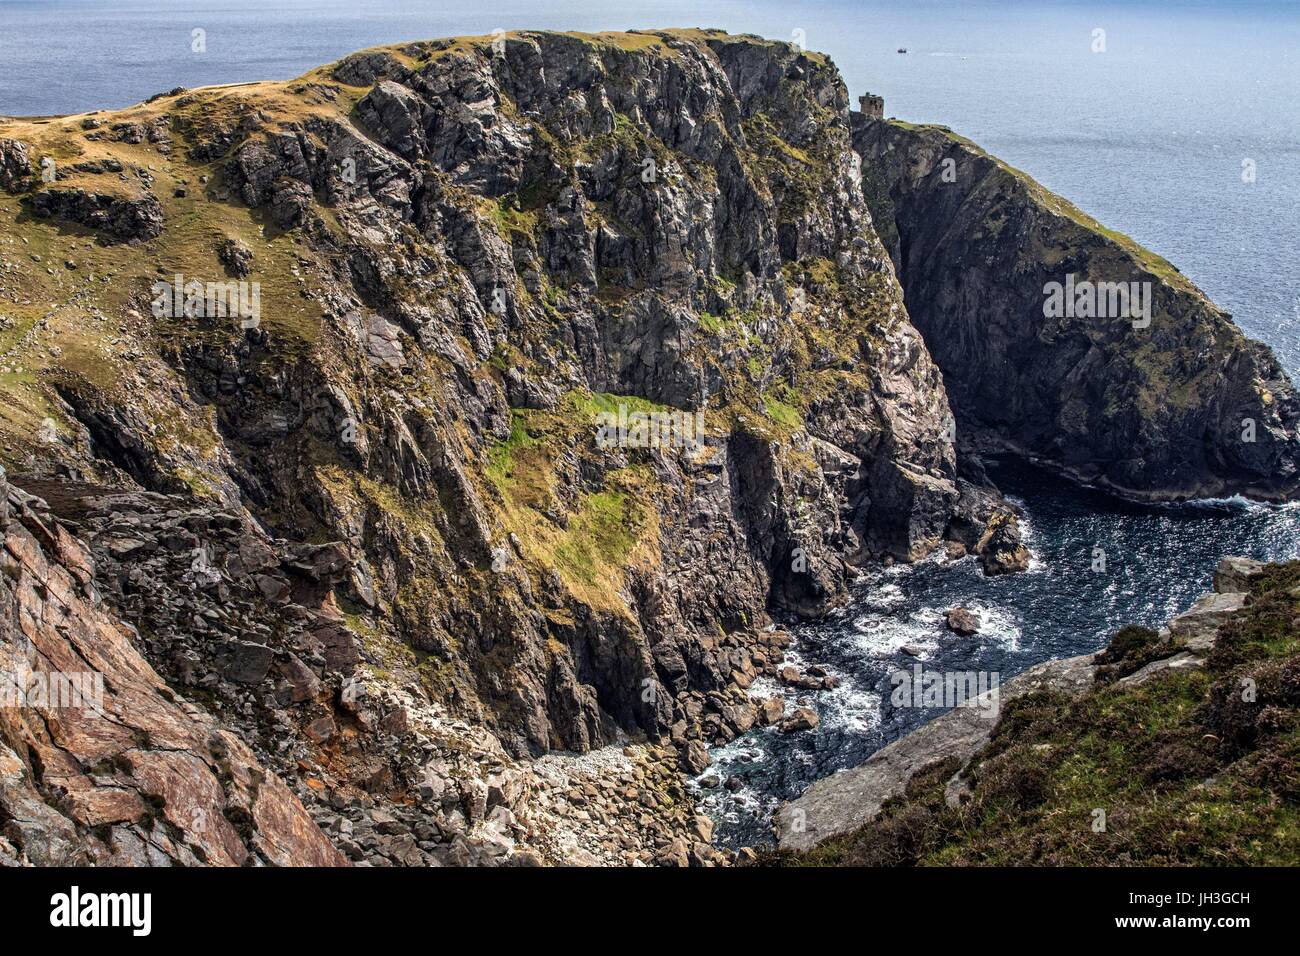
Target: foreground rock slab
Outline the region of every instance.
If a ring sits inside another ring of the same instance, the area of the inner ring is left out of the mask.
[[[0,710],[0,815],[5,856],[34,865],[341,865],[346,862],[283,782],[263,767],[246,745],[198,708],[173,693],[133,645],[131,629],[108,613],[93,583],[94,566],[86,548],[57,523],[41,516],[39,502],[0,479],[0,652],[10,684]],[[91,693],[72,697],[47,691],[75,675],[86,675]]]
[[[815,782],[799,799],[782,805],[773,818],[779,849],[808,850],[830,837],[849,832],[871,822],[887,799],[901,794],[913,775],[936,761],[956,757],[965,762],[975,755],[988,741],[997,722],[991,695],[998,694],[1003,702],[1025,694],[1046,690],[1079,694],[1092,685],[1096,668],[1090,654],[1039,664],[973,702],[973,706],[954,708],[876,752],[863,764]]]

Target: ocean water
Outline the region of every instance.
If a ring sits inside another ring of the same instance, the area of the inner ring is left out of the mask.
[[[1011,460],[992,461],[989,474],[1027,516],[1026,537],[1034,556],[1029,572],[987,579],[973,557],[950,563],[939,553],[920,563],[871,570],[858,582],[847,605],[822,621],[799,627],[788,659],[800,669],[817,664],[842,681],[838,689],[803,693],[764,679],[749,690],[754,697],[784,696],[788,713],[797,705],[811,706],[822,720],[815,732],[786,735],[773,727],[756,730],[712,752],[714,764],[694,782],[703,809],[717,820],[720,840],[738,846],[769,840],[770,813],[778,802],[798,796],[812,781],[861,762],[879,748],[945,710],[892,704],[893,674],[920,666],[926,671],[985,672],[1003,682],[1040,661],[1100,650],[1119,626],[1129,623],[1158,627],[1210,588],[1213,569],[1224,554],[1246,554],[1264,560],[1300,557],[1300,504],[1261,506],[1238,499],[1152,506],[1123,503]],[[962,638],[946,628],[945,610],[965,606],[979,618],[978,634]],[[724,786],[702,786],[712,777]]]
[[[172,87],[293,76],[361,47],[404,40],[527,28],[595,30],[704,25],[801,42],[832,55],[854,96],[869,91],[885,95],[887,116],[947,124],[1173,262],[1253,335],[1271,345],[1293,377],[1300,371],[1300,2],[1254,2],[975,0],[818,0],[806,3],[771,0],[609,0],[603,3],[509,0],[489,4],[398,0],[0,0],[0,115],[55,114],[125,106]],[[701,805],[721,821],[722,840],[740,844],[764,839],[773,803],[798,795],[812,780],[857,762],[937,711],[891,707],[889,673],[919,661],[928,669],[997,671],[1003,680],[1038,661],[1097,649],[1123,623],[1159,624],[1208,588],[1213,567],[1225,553],[1268,558],[1300,557],[1300,511],[1229,501],[1151,508],[1122,504],[1006,462],[993,475],[1025,507],[1036,563],[1028,575],[986,580],[971,560],[884,569],[865,575],[842,613],[798,631],[793,660],[822,666],[843,679],[837,690],[802,695],[823,717],[818,732],[792,735],[758,730],[714,752],[714,770],[735,788],[701,789]],[[975,609],[982,621],[978,635],[964,639],[946,632],[941,613],[958,604]],[[1106,571],[1092,571],[1095,548],[1106,552]],[[204,30],[205,53],[191,49],[195,29]]]

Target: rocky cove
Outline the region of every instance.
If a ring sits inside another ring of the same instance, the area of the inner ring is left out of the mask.
[[[833,63],[792,45],[706,30],[587,34],[534,33],[430,41],[364,51],[290,81],[173,91],[119,112],[0,122],[0,383],[6,398],[0,449],[6,469],[0,635],[51,671],[92,654],[121,705],[118,718],[37,708],[0,712],[0,860],[13,863],[712,864],[732,862],[688,788],[719,748],[762,723],[791,739],[816,738],[817,710],[777,700],[775,686],[834,693],[837,680],[786,628],[815,627],[865,592],[852,582],[944,556],[996,581],[1030,568],[1020,505],[1003,496],[991,456],[1008,453],[1128,499],[1154,502],[1231,495],[1281,502],[1295,493],[1299,404],[1279,365],[1171,266],[946,130],[885,120],[877,103],[854,113]],[[1151,328],[1044,313],[1041,289],[1068,274],[1153,284]],[[261,316],[257,325],[150,309],[152,284],[173,276],[257,282]],[[623,412],[702,415],[703,452],[595,439],[600,417]]]
[[[848,603],[822,620],[794,626],[790,660],[798,667],[819,666],[840,682],[833,690],[813,693],[769,683],[758,690],[783,695],[792,709],[801,700],[819,715],[815,734],[786,736],[772,730],[755,730],[712,752],[713,764],[693,782],[701,806],[717,823],[717,839],[728,846],[772,843],[771,819],[784,802],[793,807],[811,785],[863,764],[883,747],[902,740],[950,708],[896,699],[896,677],[919,668],[938,677],[970,674],[1000,681],[997,716],[1011,700],[1000,696],[1016,675],[1049,661],[1096,654],[1127,624],[1160,628],[1212,589],[1215,568],[1225,556],[1244,553],[1275,561],[1297,558],[1300,515],[1293,506],[1273,507],[1230,501],[1151,505],[1126,502],[1100,492],[1083,490],[1040,470],[995,457],[989,472],[1025,513],[1026,540],[1035,558],[1024,575],[987,578],[972,559],[951,560],[941,552],[922,562],[871,571],[852,587]],[[946,609],[969,608],[978,625],[971,636],[955,634],[945,619]],[[1095,569],[1097,551],[1108,556],[1105,570]]]

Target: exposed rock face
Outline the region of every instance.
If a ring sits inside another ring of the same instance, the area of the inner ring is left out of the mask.
[[[340,865],[344,860],[281,780],[266,770],[239,738],[198,707],[175,694],[133,647],[133,632],[105,607],[95,586],[96,565],[84,545],[42,509],[42,504],[0,478],[0,674],[0,862],[40,865]],[[84,677],[87,693],[68,693],[65,688]]]
[[[0,245],[0,291],[29,325],[2,356],[40,384],[4,387],[15,412],[0,419],[5,460],[90,556],[105,615],[136,628],[130,639],[177,699],[202,699],[209,721],[242,741],[351,862],[376,866],[527,862],[724,863],[691,811],[679,773],[706,769],[709,749],[761,723],[805,730],[811,719],[746,692],[761,677],[778,679],[790,637],[772,618],[819,615],[840,598],[858,563],[915,559],[946,541],[997,574],[1025,564],[1015,513],[968,458],[958,466],[943,378],[907,314],[891,260],[868,215],[842,80],[825,58],[778,43],[703,30],[588,36],[535,33],[430,42],[357,54],[292,82],[171,92],[87,126],[75,120],[0,124],[0,223],[16,242],[30,230],[74,271]],[[159,275],[199,283],[194,306],[174,315],[151,302]],[[44,155],[53,138],[78,157],[50,183],[34,183],[30,157]],[[819,690],[834,681],[811,668],[783,678]],[[227,307],[258,285],[257,316]],[[51,219],[96,230],[100,243]]]
[[[151,142],[168,149],[148,193],[194,201],[170,183],[194,178],[172,146],[224,171],[203,203],[241,201],[269,226],[192,250],[186,277],[208,270],[298,292],[297,300],[264,303],[261,325],[247,329],[206,315],[169,324],[168,350],[119,369],[117,387],[143,399],[131,408],[73,376],[61,390],[82,439],[62,452],[79,470],[175,495],[198,486],[236,515],[245,509],[286,539],[338,540],[352,570],[340,589],[371,625],[436,661],[439,693],[458,710],[488,724],[515,754],[598,748],[626,733],[713,743],[752,725],[754,706],[736,683],[780,664],[761,631],[769,609],[814,616],[842,593],[851,561],[921,557],[945,537],[961,498],[941,377],[907,318],[891,266],[865,211],[843,84],[829,62],[783,44],[693,31],[595,38],[523,33],[503,43],[440,42],[354,56],[300,84],[234,93],[171,93],[110,127],[125,147],[118,168],[139,170]],[[596,409],[621,405],[701,418],[695,453],[634,439],[614,448],[596,446]],[[41,212],[166,245],[168,212],[120,230],[110,210],[59,182],[31,198]],[[239,638],[219,672],[255,684],[272,664],[262,641]],[[203,439],[159,441],[157,421]]]
[[[1242,494],[1272,501],[1293,496],[1300,478],[1300,400],[1269,349],[1251,340],[1171,265],[1128,239],[1102,227],[1062,199],[944,128],[875,120],[855,113],[855,145],[862,155],[869,202],[893,255],[912,316],[944,373],[948,394],[968,439],[1038,458],[1073,477],[1131,497],[1162,499]],[[1087,283],[1135,283],[1149,294],[1146,317],[1124,317],[1110,291],[1094,298]],[[1050,282],[1076,290],[1070,313],[1046,317]]]
[[[162,232],[162,211],[158,200],[153,195],[127,196],[96,192],[83,188],[51,186],[34,194],[31,200],[32,209],[39,215],[78,224],[99,232],[110,241],[146,240],[157,237]]]

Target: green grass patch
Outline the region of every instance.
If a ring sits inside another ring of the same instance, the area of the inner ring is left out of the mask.
[[[521,451],[538,446],[541,441],[529,431],[527,419],[523,410],[512,410],[511,428],[510,435],[503,441],[491,447],[488,452],[487,475],[500,486],[506,485],[514,475],[515,458]]]
[[[768,417],[778,424],[788,429],[795,430],[802,429],[805,425],[800,411],[792,405],[771,396],[764,396],[764,404]]]
[[[653,402],[642,397],[598,392],[588,392],[577,390],[567,393],[564,399],[564,407],[582,421],[594,421],[596,415],[602,413],[618,414],[620,407],[625,407],[628,413],[639,412],[668,411],[672,410],[671,406]]]
[[[562,574],[594,587],[610,571],[621,570],[637,541],[645,519],[643,509],[630,495],[620,490],[609,490],[585,496],[577,513],[571,520],[564,536],[555,549],[557,565]]]

